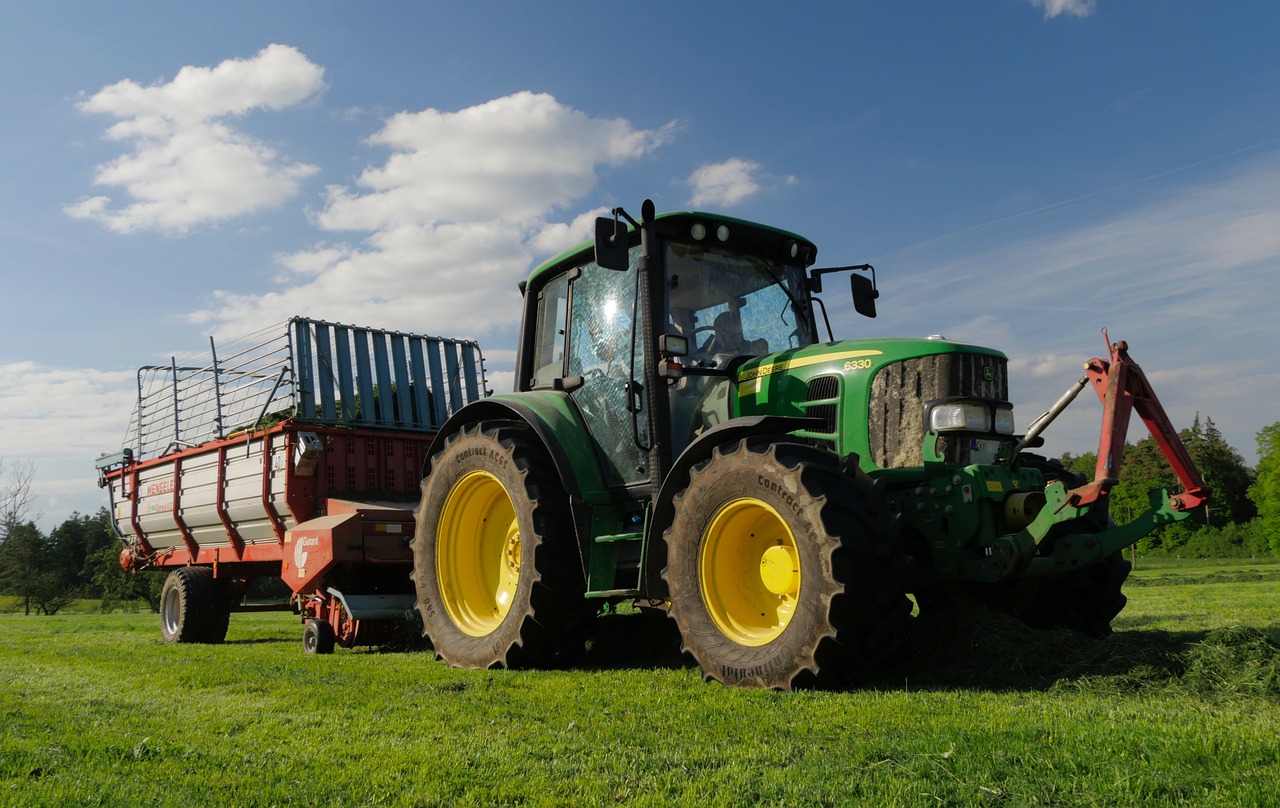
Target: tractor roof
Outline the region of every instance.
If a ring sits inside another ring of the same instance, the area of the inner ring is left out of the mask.
[[[688,232],[693,225],[700,223],[706,226],[708,234],[714,233],[716,227],[722,224],[748,228],[757,234],[771,236],[769,240],[779,244],[785,241],[793,240],[808,248],[811,263],[816,253],[816,245],[804,238],[794,233],[758,223],[719,214],[696,211],[672,211],[659,214],[654,218],[660,233],[669,238]],[[542,277],[556,274],[565,269],[581,264],[585,256],[590,256],[594,248],[594,238],[583,242],[541,263],[530,274],[528,283],[533,284]],[[632,244],[638,243],[639,237],[638,232],[633,226],[627,225]],[[734,243],[740,243],[739,239],[731,239],[730,250]]]

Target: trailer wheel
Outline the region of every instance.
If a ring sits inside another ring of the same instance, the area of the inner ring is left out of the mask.
[[[439,658],[454,666],[471,668],[526,667],[553,664],[582,651],[595,615],[583,596],[585,589],[566,493],[548,453],[530,430],[508,422],[484,422],[452,435],[432,461],[432,471],[424,482],[414,547],[414,575],[425,635],[429,637]]]
[[[795,687],[840,686],[889,662],[900,650],[910,604],[903,591],[908,561],[895,535],[896,519],[872,482],[859,471],[846,472],[832,455],[805,445],[751,438],[715,450],[713,456],[692,469],[687,487],[676,496],[674,521],[665,533],[668,563],[663,573],[671,598],[670,615],[678,625],[684,649],[701,666],[705,678],[729,685],[791,689]]]
[[[215,579],[211,567],[182,567],[171,572],[166,579],[162,592],[160,609],[162,635],[165,641],[181,643],[220,643],[225,639],[230,615],[229,592],[224,580]]]
[[[335,633],[328,621],[319,619],[312,619],[307,621],[304,629],[302,642],[304,652],[310,654],[333,654],[335,643]]]

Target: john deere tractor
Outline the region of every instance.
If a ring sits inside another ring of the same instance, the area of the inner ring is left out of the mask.
[[[791,232],[697,211],[657,214],[646,200],[638,222],[621,209],[597,221],[595,239],[537,266],[525,284],[515,392],[477,401],[456,412],[437,436],[425,471],[413,550],[418,607],[437,655],[452,665],[476,668],[556,665],[581,652],[602,606],[624,601],[666,610],[705,677],[731,685],[776,688],[840,686],[881,666],[899,651],[912,593],[923,609],[975,603],[1012,612],[1034,626],[1065,626],[1101,635],[1125,601],[1119,588],[1129,568],[1118,552],[1160,524],[1187,518],[1209,496],[1140,371],[1117,342],[1027,435],[1017,436],[1008,395],[1007,358],[996,350],[934,338],[819,341],[819,320],[831,331],[820,295],[831,276],[847,276],[856,311],[875,317],[876,275],[869,265],[814,270],[815,244]],[[1153,491],[1150,509],[1128,525],[1112,525],[1104,509],[1133,408],[1147,421],[1187,488],[1177,498]],[[1098,473],[1087,482],[1028,452],[1052,417],[1087,385],[1099,392],[1105,414]]]

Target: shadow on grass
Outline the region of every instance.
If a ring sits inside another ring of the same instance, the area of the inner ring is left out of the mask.
[[[1280,625],[1265,629],[1238,626],[1210,631],[1173,632],[1154,630],[1123,630],[1101,640],[1066,630],[1033,630],[1007,614],[980,610],[943,613],[911,620],[907,637],[907,653],[903,661],[863,685],[880,688],[1005,691],[1079,690],[1095,693],[1125,693],[1169,689],[1194,692],[1207,697],[1248,695],[1280,701]]]
[[[1066,691],[1129,693],[1165,689],[1193,692],[1211,699],[1244,695],[1280,701],[1280,625],[1263,629],[1239,626],[1211,631],[1176,632],[1128,629],[1100,639],[1064,630],[1034,630],[1005,614],[977,609],[912,618],[907,625],[903,660],[854,686],[858,689],[897,690]],[[611,614],[602,618],[585,654],[571,668],[580,670],[683,669],[695,666],[680,650],[680,638],[673,622],[660,613]]]
[[[611,614],[600,617],[585,654],[572,665],[573,669],[601,670],[644,669],[678,669],[695,667],[692,660],[681,652],[681,640],[675,624],[664,612],[651,610],[627,614]]]

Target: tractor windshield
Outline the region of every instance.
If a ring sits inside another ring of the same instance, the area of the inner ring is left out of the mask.
[[[668,244],[665,257],[669,332],[688,338],[687,372],[671,386],[669,397],[672,457],[676,456],[699,435],[734,416],[732,368],[734,357],[759,356],[815,343],[816,339],[807,301],[804,270],[754,256],[682,244]]]
[[[810,344],[816,340],[808,306],[804,304],[804,272],[800,267],[787,266],[755,256],[723,252],[699,246],[671,244],[667,246],[666,265],[669,324],[672,331],[688,337],[690,359],[694,367],[717,368],[735,356],[747,355],[758,356]]]

